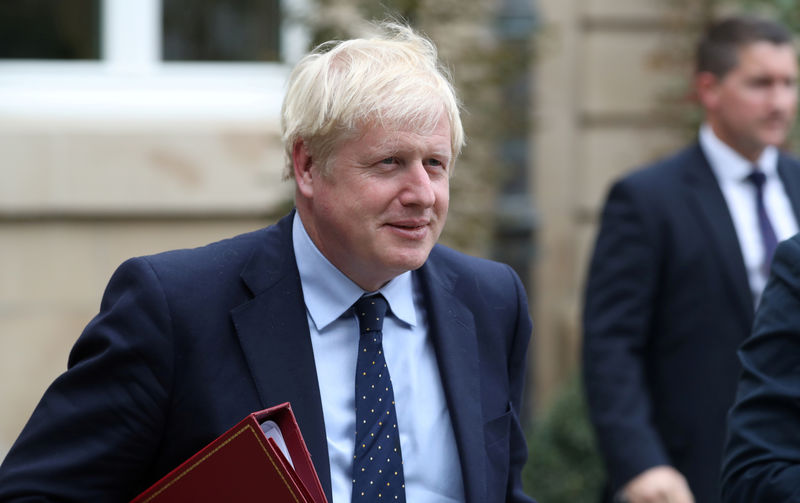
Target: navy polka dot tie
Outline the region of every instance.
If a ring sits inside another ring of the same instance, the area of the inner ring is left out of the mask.
[[[353,469],[353,503],[396,502],[405,502],[405,488],[398,425],[391,382],[382,347],[382,332],[383,320],[388,306],[383,296],[379,294],[361,298],[355,303],[354,308],[359,321],[360,335],[355,381],[356,427]]]

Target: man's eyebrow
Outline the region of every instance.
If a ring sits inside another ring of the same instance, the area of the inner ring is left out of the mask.
[[[439,158],[445,158],[450,159],[452,156],[452,151],[449,149],[440,149],[436,148],[438,149],[434,149],[429,152],[430,156],[433,156]]]

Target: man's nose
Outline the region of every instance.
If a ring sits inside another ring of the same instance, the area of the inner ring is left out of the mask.
[[[408,166],[408,171],[404,180],[405,185],[400,197],[402,205],[417,205],[425,207],[433,206],[435,202],[436,198],[430,174],[425,167],[422,161],[415,161]]]
[[[775,108],[785,111],[787,111],[794,108],[797,104],[798,90],[796,84],[785,84],[781,83],[773,86],[770,96],[771,105]]]

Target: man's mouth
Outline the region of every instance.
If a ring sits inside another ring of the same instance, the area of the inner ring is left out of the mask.
[[[415,239],[423,238],[427,233],[428,226],[430,225],[430,220],[425,219],[419,220],[413,219],[415,220],[405,220],[388,222],[387,225],[399,234],[406,238]]]

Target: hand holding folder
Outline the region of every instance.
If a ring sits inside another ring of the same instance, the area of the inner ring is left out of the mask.
[[[164,503],[194,501],[255,501],[262,500],[277,503],[327,503],[325,496],[289,403],[285,403],[250,415],[213,441],[134,499],[131,503]]]

